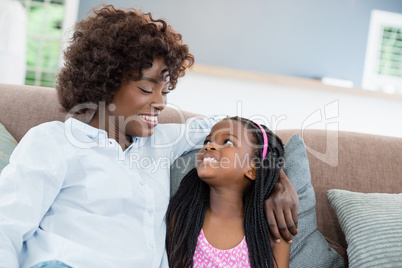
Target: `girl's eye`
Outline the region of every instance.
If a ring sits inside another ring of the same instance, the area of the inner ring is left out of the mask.
[[[204,143],[204,145],[206,145],[212,142],[208,141],[210,140],[205,140]]]
[[[150,94],[152,93],[152,91],[148,91],[143,89],[143,88],[138,87],[141,91],[145,93]]]
[[[163,94],[161,95],[166,95],[170,93],[170,91],[166,91],[161,93]]]
[[[224,144],[229,144],[234,146],[234,142],[232,142],[232,141],[228,139],[224,141]]]

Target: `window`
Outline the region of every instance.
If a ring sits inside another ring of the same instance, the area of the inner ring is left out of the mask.
[[[25,84],[29,85],[55,87],[55,77],[61,62],[63,45],[66,38],[67,31],[76,21],[78,10],[78,0],[18,0],[25,6],[28,15],[27,28],[27,62]]]
[[[402,14],[395,13],[376,10],[373,10],[371,16],[368,42],[367,46],[365,63],[362,87],[369,90],[386,92],[387,93],[393,93],[402,94]]]

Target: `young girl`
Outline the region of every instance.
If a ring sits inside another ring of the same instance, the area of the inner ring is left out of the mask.
[[[169,205],[167,215],[167,234],[166,245],[170,267],[289,267],[290,246],[287,242],[273,243],[265,219],[263,205],[278,179],[280,170],[283,164],[284,149],[281,141],[278,137],[265,127],[243,118],[233,117],[217,123],[206,138],[204,144],[197,157],[197,168],[190,171],[183,180],[177,192],[172,198]]]

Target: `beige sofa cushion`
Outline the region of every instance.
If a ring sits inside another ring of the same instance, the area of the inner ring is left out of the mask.
[[[345,249],[347,245],[344,236],[335,214],[327,198],[327,191],[330,189],[342,189],[356,192],[371,193],[402,193],[402,138],[388,137],[364,134],[360,133],[327,131],[323,130],[306,130],[303,132],[299,130],[283,130],[276,133],[286,142],[295,132],[302,136],[307,149],[312,179],[316,195],[317,207],[317,215],[318,229],[325,237],[339,244]],[[327,162],[337,159],[338,163],[334,166],[313,155],[312,152],[319,152],[323,154],[329,154]],[[327,145],[327,140],[333,141]]]
[[[0,121],[8,130],[13,137],[19,142],[28,130],[34,126],[49,121],[57,120],[64,121],[65,113],[61,112],[54,89],[41,87],[37,87],[8,85],[0,85],[1,90],[0,91]]]

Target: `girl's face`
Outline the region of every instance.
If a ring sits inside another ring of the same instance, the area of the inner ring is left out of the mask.
[[[169,82],[165,64],[162,58],[154,59],[152,67],[143,71],[143,77],[138,81],[130,80],[124,83],[117,91],[111,104],[108,108],[106,116],[109,116],[108,121],[112,121],[118,129],[126,135],[132,136],[145,137],[151,136],[154,132],[154,128],[158,123],[158,115],[166,107]]]
[[[255,180],[255,170],[253,164],[253,153],[251,140],[251,136],[248,131],[240,121],[225,119],[215,125],[212,129],[209,135],[205,138],[204,146],[197,155],[197,171],[200,178],[211,186],[240,187],[242,189],[250,183],[250,180]]]

